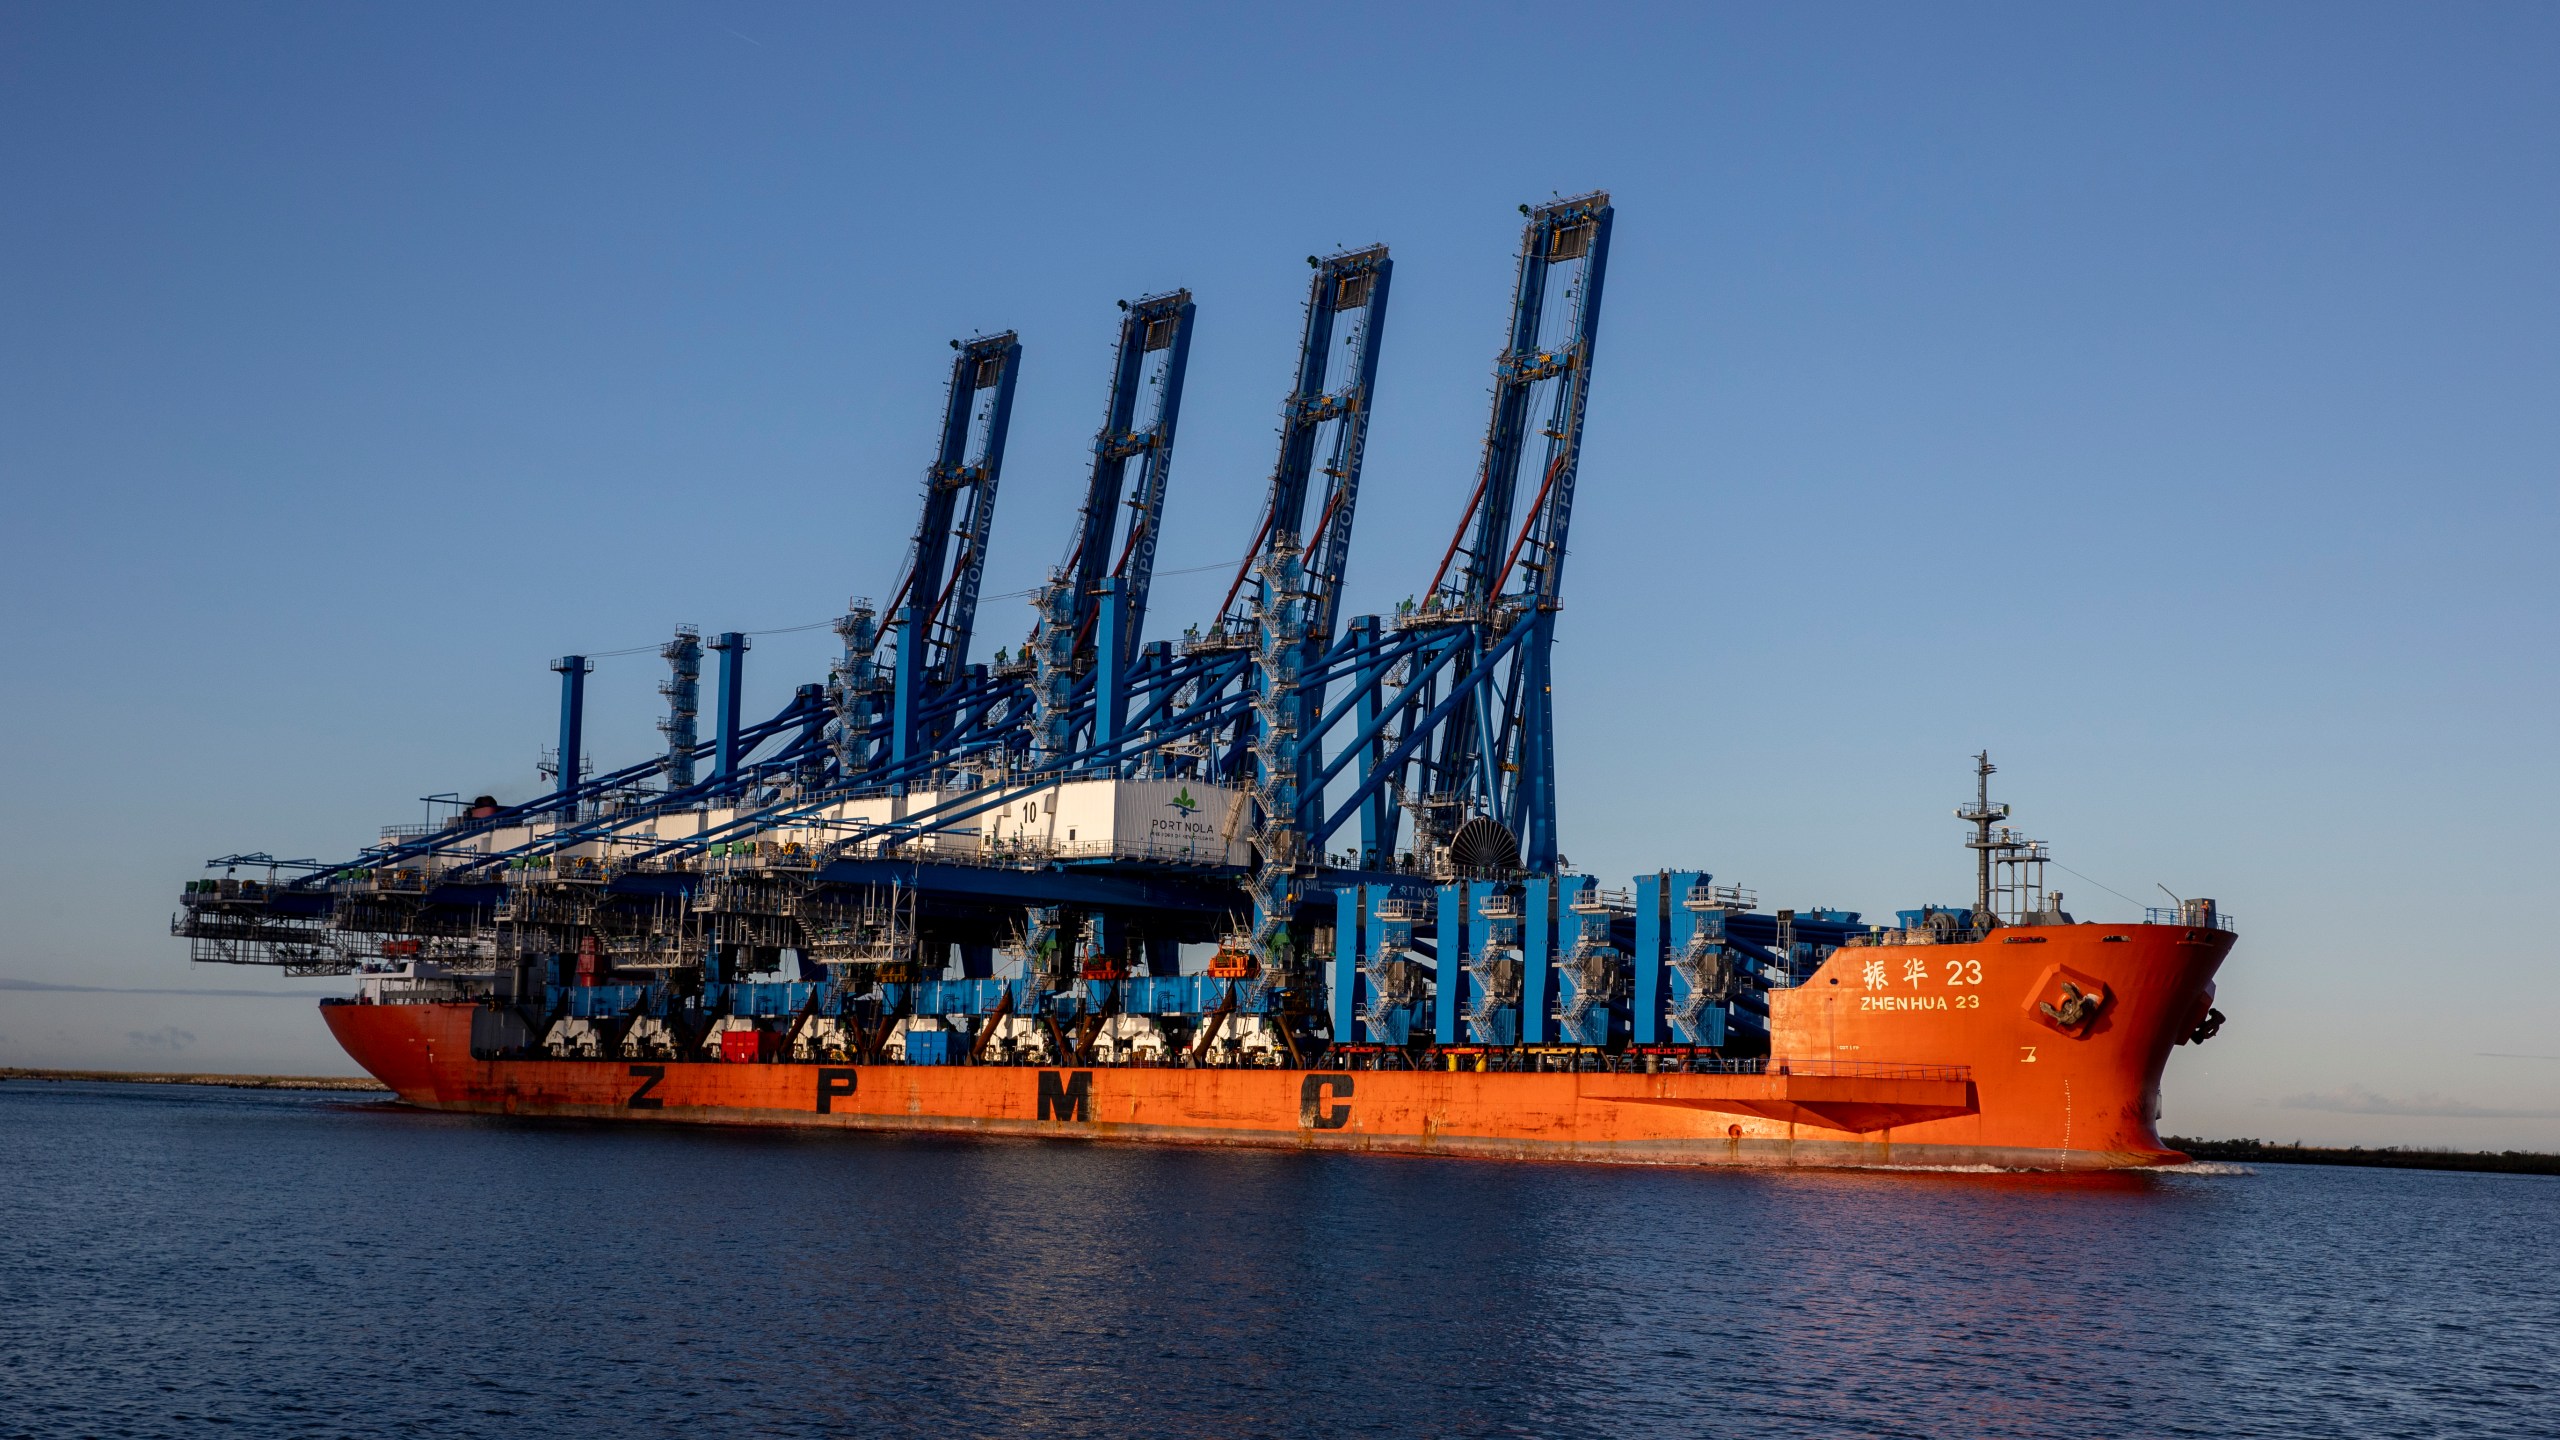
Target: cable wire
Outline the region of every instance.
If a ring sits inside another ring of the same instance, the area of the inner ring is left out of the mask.
[[[833,627],[837,622],[835,617],[794,625],[742,632],[750,636],[763,636],[796,633]],[[660,651],[667,642],[661,641],[642,645],[591,653],[585,656],[589,661]],[[1159,579],[1226,569],[1225,561],[1206,565],[1154,572]],[[990,601],[1031,596],[1043,586],[982,597]]]

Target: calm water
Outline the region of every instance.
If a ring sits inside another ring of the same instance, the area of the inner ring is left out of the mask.
[[[348,1097],[9,1082],[0,1086],[0,1433],[158,1435],[1187,1435],[2560,1435],[2560,1180],[2302,1168],[2105,1178],[1726,1173],[474,1121],[420,1114]]]

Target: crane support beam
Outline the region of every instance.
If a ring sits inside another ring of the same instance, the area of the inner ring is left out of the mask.
[[[1283,406],[1280,446],[1257,548],[1271,545],[1282,534],[1305,558],[1310,642],[1319,647],[1331,643],[1352,532],[1394,266],[1385,245],[1310,258],[1312,268],[1296,381]],[[1319,454],[1323,455],[1323,495],[1310,530],[1307,516]]]
[[[1164,507],[1197,306],[1186,289],[1124,301],[1105,419],[1094,440],[1086,493],[1066,560],[1034,598],[1038,618],[1024,652],[1032,661],[1035,702],[1030,745],[1036,764],[1050,764],[1080,748],[1080,738],[1118,725],[1094,703],[1125,694],[1130,668],[1142,650],[1145,615]]]
[[[1421,758],[1418,787],[1417,844],[1443,842],[1461,817],[1490,814],[1519,844],[1521,865],[1535,873],[1554,872],[1559,862],[1554,788],[1550,653],[1569,530],[1614,212],[1605,193],[1527,207],[1509,331],[1495,368],[1493,404],[1476,485],[1415,622],[1447,624],[1471,636],[1467,644],[1488,654],[1496,636],[1511,633],[1509,665],[1499,671],[1453,655],[1450,672],[1470,674],[1461,689],[1433,707],[1437,738]],[[1525,484],[1533,437],[1544,439],[1534,490]],[[1539,617],[1521,633],[1522,616]]]
[[[569,655],[556,660],[550,668],[562,676],[558,747],[559,765],[554,794],[568,795],[576,792],[580,777],[580,756],[583,749],[583,713],[586,676],[593,671],[593,662],[583,656]]]
[[[707,646],[719,656],[715,717],[716,735],[713,782],[718,789],[734,785],[743,751],[740,743],[744,656],[751,643],[745,633],[723,632]]]
[[[1187,289],[1125,302],[1105,423],[1098,434],[1072,565],[1075,628],[1079,636],[1093,634],[1106,575],[1124,582],[1125,612],[1115,648],[1122,657],[1135,656],[1141,635],[1165,500],[1196,310]],[[1134,490],[1129,492],[1128,473],[1133,461],[1138,469]],[[1128,509],[1125,528],[1117,512]]]
[[[893,620],[898,637],[891,754],[904,760],[922,752],[932,740],[915,729],[926,691],[958,684],[966,664],[995,507],[1022,347],[1011,331],[956,342],[939,447],[925,478],[923,506]]]

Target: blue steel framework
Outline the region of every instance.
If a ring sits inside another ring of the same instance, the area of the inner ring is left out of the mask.
[[[1550,655],[1562,580],[1613,216],[1604,194],[1528,209],[1507,346],[1497,360],[1492,414],[1476,490],[1418,612],[1401,618],[1402,625],[1459,635],[1448,669],[1469,677],[1450,686],[1451,708],[1419,766],[1417,815],[1450,834],[1459,813],[1489,813],[1516,838],[1524,867],[1543,874],[1557,868]],[[1525,520],[1514,533],[1533,418],[1542,418],[1543,460]],[[1504,666],[1473,679],[1495,653],[1504,652]]]
[[[200,882],[177,925],[204,957],[336,971],[442,944],[535,1031],[565,1018],[682,1021],[701,1034],[720,1016],[786,1020],[800,1045],[824,1016],[850,1054],[878,1056],[903,1027],[975,1016],[977,1059],[1002,1020],[1027,1026],[1037,1053],[1092,1056],[1110,1017],[1167,1017],[1193,1025],[1180,1053],[1196,1064],[1249,1021],[1291,1058],[1328,1045],[1341,1063],[1415,1063],[1429,1051],[1598,1054],[1634,1046],[1697,1052],[1766,1042],[1764,990],[1861,928],[1843,911],[1754,913],[1695,871],[1641,877],[1628,895],[1563,872],[1557,846],[1550,665],[1613,214],[1600,193],[1530,208],[1477,482],[1420,604],[1389,618],[1339,615],[1393,267],[1383,246],[1315,259],[1298,364],[1261,526],[1218,613],[1178,649],[1142,637],[1195,309],[1186,291],[1128,302],[1078,528],[1022,660],[972,666],[967,659],[1021,349],[1011,332],[957,343],[940,440],[906,570],[886,607],[851,606],[831,678],[754,725],[739,714],[746,636],[720,634],[714,738],[693,735],[700,641],[671,643],[667,755],[592,777],[565,758],[555,792],[527,805],[471,813],[290,880]],[[1243,867],[1113,856],[956,861],[937,842],[991,813],[1099,776],[1233,785],[1251,797],[1253,856]],[[1130,925],[1150,948],[1245,933],[1210,976],[1130,973]],[[561,755],[579,755],[586,661],[563,658]],[[1001,944],[1024,952],[1020,979],[988,977],[985,956]],[[734,980],[796,952],[800,981]],[[956,948],[964,978],[936,979]],[[613,967],[654,978],[608,984]]]
[[[694,750],[698,739],[697,724],[702,646],[698,631],[690,626],[679,626],[674,638],[659,651],[670,666],[670,678],[660,684],[659,692],[667,701],[669,711],[658,727],[669,743],[664,765],[666,786],[671,790],[689,789],[695,781]]]
[[[939,453],[926,475],[924,504],[905,576],[894,590],[890,608],[897,631],[889,754],[898,763],[927,754],[953,718],[948,709],[934,704],[962,688],[1022,350],[1010,331],[955,344]]]
[[[1196,309],[1187,290],[1125,303],[1106,420],[1094,443],[1094,458],[1074,549],[1063,571],[1072,580],[1071,613],[1080,644],[1125,656],[1134,654],[1141,636],[1164,507]],[[1120,582],[1120,622],[1095,634],[1101,611],[1106,577]],[[1116,520],[1132,460],[1138,465],[1137,482],[1125,502],[1129,514],[1124,527]],[[1149,357],[1162,357],[1151,370]]]
[[[1052,761],[1093,743],[1117,742],[1125,718],[1133,667],[1139,663],[1154,561],[1164,509],[1196,308],[1187,290],[1122,303],[1123,315],[1104,423],[1095,439],[1087,490],[1067,558],[1037,596],[1039,620],[1012,675],[1029,674],[1033,694],[1032,752]],[[1133,490],[1128,475],[1133,461],[1138,469]]]

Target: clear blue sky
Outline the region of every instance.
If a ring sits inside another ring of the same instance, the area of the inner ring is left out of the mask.
[[[2002,793],[2068,865],[2131,898],[2213,893],[2240,917],[2223,1038],[2172,1067],[2167,1126],[2198,1133],[2560,1147],[2560,984],[2554,962],[2554,466],[2560,454],[2560,12],[2528,6],[1169,8],[767,6],[705,2],[603,6],[59,5],[0,7],[0,468],[9,519],[0,978],[61,984],[282,989],[266,972],[190,972],[163,928],[178,884],[223,851],[344,854],[434,790],[526,795],[555,703],[549,656],[651,643],[677,622],[753,630],[821,620],[894,577],[953,335],[1014,326],[1028,349],[988,588],[1018,590],[1059,559],[1104,390],[1116,299],[1185,284],[1202,307],[1161,567],[1232,560],[1262,495],[1309,252],[1385,240],[1399,266],[1352,578],[1354,606],[1381,609],[1421,586],[1471,481],[1522,201],[1606,186],[1620,207],[1559,665],[1567,854],[1603,875],[1696,864],[1781,902],[1886,909],[1965,893],[1954,805],[1973,749],[1994,751]],[[0,1063],[343,1068],[301,1003],[0,990]],[[598,669],[590,740],[609,763],[653,748],[659,662],[643,653]],[[764,638],[749,668],[755,706],[823,674],[826,634]],[[1159,636],[1212,607],[1220,576],[1160,583]],[[1010,598],[985,607],[981,649],[1016,639],[1029,616]],[[2063,876],[2075,911],[2122,917],[2133,903]]]

